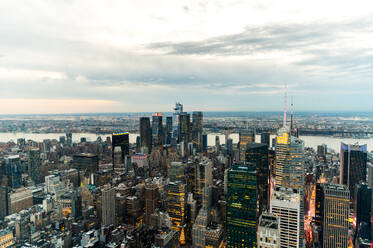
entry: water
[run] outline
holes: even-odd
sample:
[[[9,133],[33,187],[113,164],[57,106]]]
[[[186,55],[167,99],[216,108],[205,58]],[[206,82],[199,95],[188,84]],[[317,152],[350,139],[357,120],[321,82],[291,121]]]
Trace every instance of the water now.
[[[363,144],[367,144],[368,150],[373,149],[373,138],[365,139],[343,138],[338,138],[326,136],[300,136],[301,139],[304,140],[306,147],[311,147],[317,150],[317,145],[326,144],[330,148],[339,153],[340,147],[340,143],[343,142],[352,144],[355,143]],[[65,133],[50,133],[46,134],[32,133],[26,133],[19,132],[15,133],[0,133],[0,142],[7,142],[11,140],[16,142],[18,138],[24,138],[27,140],[31,139],[37,142],[41,142],[45,139],[56,139],[58,140],[60,136],[65,136]],[[109,135],[99,135],[90,133],[72,133],[73,142],[79,142],[81,137],[85,137],[89,141],[95,141],[100,136],[104,141]],[[225,134],[212,133],[208,135],[208,145],[211,146],[215,145],[215,137],[219,135],[220,144],[225,144]],[[234,143],[238,142],[239,137],[238,133],[233,133],[229,135],[231,139],[232,137]],[[135,134],[130,133],[130,143],[136,143],[136,138],[139,134],[133,133]],[[256,142],[260,142],[260,135],[256,135]],[[271,135],[271,140],[276,136]]]

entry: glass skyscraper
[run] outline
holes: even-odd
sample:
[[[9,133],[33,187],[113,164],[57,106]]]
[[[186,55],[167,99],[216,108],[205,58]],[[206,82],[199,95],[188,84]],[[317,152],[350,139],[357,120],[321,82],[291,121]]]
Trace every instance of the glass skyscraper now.
[[[143,153],[149,153],[151,152],[152,142],[152,132],[150,124],[150,121],[149,117],[140,117],[140,146]]]
[[[226,222],[227,240],[227,248],[246,247],[244,248],[256,247],[256,216],[257,202],[256,198],[257,182],[255,167],[247,164],[234,164],[228,172],[227,184],[227,201],[226,214],[227,218]]]
[[[153,145],[154,147],[161,146],[163,143],[163,134],[162,113],[153,113],[152,116],[152,137]]]

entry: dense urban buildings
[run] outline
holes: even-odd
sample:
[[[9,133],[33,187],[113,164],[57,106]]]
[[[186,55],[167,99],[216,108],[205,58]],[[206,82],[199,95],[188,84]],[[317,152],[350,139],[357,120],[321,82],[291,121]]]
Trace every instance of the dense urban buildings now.
[[[112,122],[97,120],[103,129],[94,129],[94,139],[83,136],[75,136],[74,128],[67,121],[62,132],[53,139],[44,139],[37,141],[22,138],[0,144],[0,246],[33,247],[169,247],[214,248],[231,247],[280,248],[303,247],[369,247],[372,242],[371,228],[373,172],[373,157],[366,145],[342,144],[341,152],[332,149],[330,144],[318,143],[310,148],[302,139],[302,124],[292,115],[290,123],[277,119],[269,124],[261,117],[249,119],[245,117],[209,117],[211,113],[185,112],[182,104],[178,102],[172,112],[158,113],[142,113],[138,115],[114,118]],[[108,127],[113,127],[105,136],[96,134]],[[87,120],[79,125],[89,127]]]

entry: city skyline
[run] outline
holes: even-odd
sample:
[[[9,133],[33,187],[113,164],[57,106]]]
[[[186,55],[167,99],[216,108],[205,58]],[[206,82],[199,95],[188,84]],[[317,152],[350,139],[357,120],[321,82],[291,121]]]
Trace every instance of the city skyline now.
[[[373,89],[370,81],[372,57],[369,51],[373,44],[370,32],[373,26],[373,19],[369,1],[348,2],[330,1],[326,4],[322,1],[307,2],[303,1],[262,1],[258,2],[236,1],[167,1],[126,3],[114,1],[97,2],[79,1],[72,2],[24,1],[16,2],[5,1],[0,4],[0,29],[2,36],[0,43],[0,104],[8,107],[0,109],[0,114],[33,114],[167,111],[175,101],[180,101],[194,109],[205,111],[281,111],[284,84],[288,84],[288,96],[294,96],[296,111],[317,111],[321,110],[338,111],[368,111],[373,101],[369,94]],[[349,104],[342,104],[348,98]],[[20,14],[14,15],[15,10]]]

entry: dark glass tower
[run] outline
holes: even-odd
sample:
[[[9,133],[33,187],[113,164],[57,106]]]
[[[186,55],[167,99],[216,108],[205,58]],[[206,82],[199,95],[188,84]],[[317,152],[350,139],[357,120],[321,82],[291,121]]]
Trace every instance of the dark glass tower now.
[[[203,113],[201,112],[193,112],[192,118],[193,116],[192,123],[193,121],[192,130],[192,140],[194,144],[198,151],[201,151],[202,149],[202,142],[203,124]]]
[[[366,181],[367,165],[367,145],[348,145],[341,142],[340,163],[340,184],[347,185],[350,191],[350,196],[354,198],[355,185],[362,181]]]
[[[37,148],[30,148],[28,152],[28,172],[31,178],[34,182],[36,184],[40,184],[42,181],[40,177],[40,168],[41,164],[40,159],[40,150]]]
[[[180,134],[179,138],[179,142],[189,143],[190,141],[190,114],[184,112],[180,114],[179,119],[180,117],[179,130]]]
[[[129,155],[129,134],[128,132],[124,132],[122,133],[114,133],[112,136],[112,157],[113,155],[114,156],[114,149],[116,146],[120,146],[121,147],[122,155],[122,161],[124,161],[125,155]],[[114,161],[114,157],[113,158],[113,162]]]
[[[356,218],[356,227],[359,228],[361,223],[364,222],[370,224],[371,203],[372,197],[372,189],[365,183],[361,183],[357,185],[356,184],[354,202],[354,207]]]
[[[141,148],[145,154],[146,153],[150,153],[151,151],[152,143],[152,132],[150,124],[150,120],[149,117],[140,117],[140,144]],[[144,150],[148,150],[145,152],[144,151]]]
[[[257,176],[257,189],[258,205],[259,207],[257,217],[258,219],[262,212],[262,211],[268,209],[269,187],[269,171],[268,152],[268,148],[267,144],[253,143],[248,143],[246,148],[246,152],[245,159],[246,157],[246,162],[250,163],[255,164],[256,168]]]
[[[152,116],[152,137],[153,145],[154,147],[161,146],[163,143],[163,134],[162,113],[153,113]]]
[[[264,132],[262,133],[261,134],[261,143],[263,144],[267,144],[268,148],[270,145],[270,133],[268,132]]]
[[[226,222],[227,238],[227,248],[240,247],[256,247],[257,240],[256,235],[256,208],[257,210],[256,192],[257,184],[255,167],[244,164],[234,164],[228,172],[227,184],[227,201],[226,214],[227,218]]]
[[[165,144],[171,144],[172,136],[172,129],[173,123],[172,116],[169,116],[167,117],[166,118],[165,136]]]

